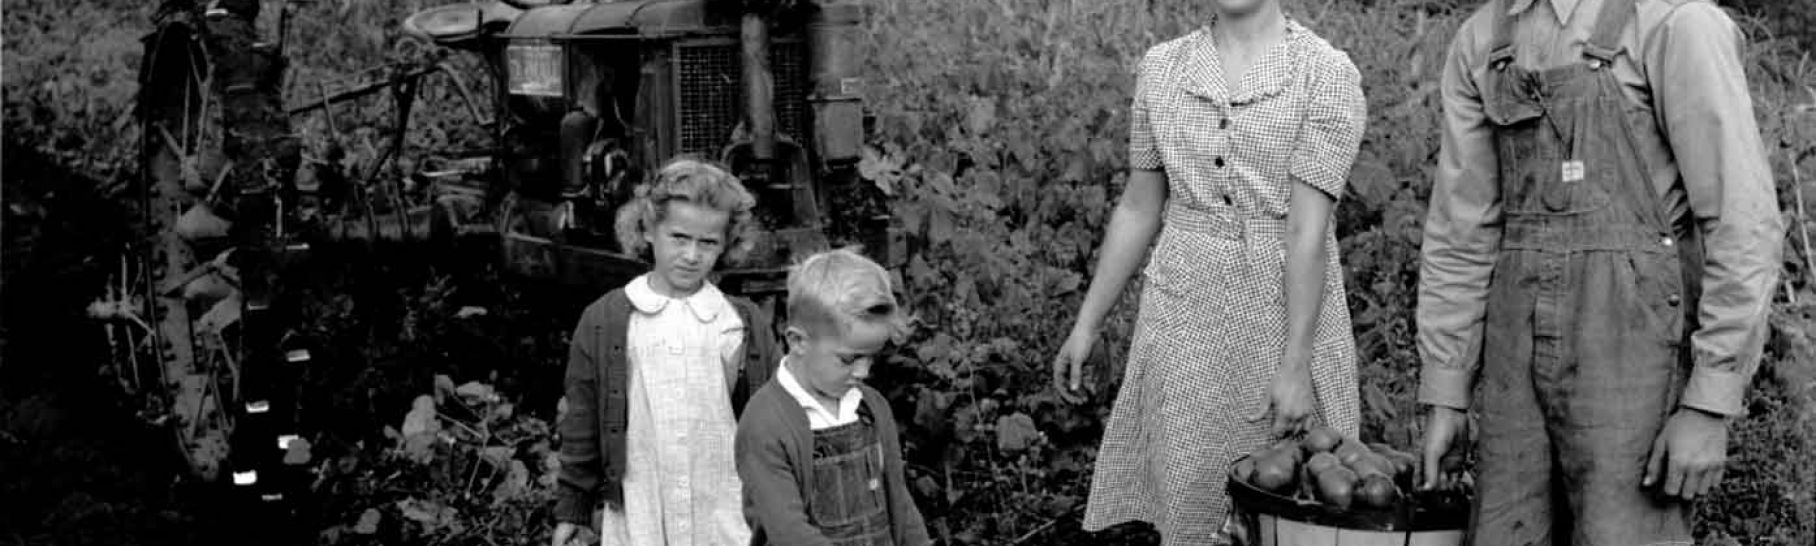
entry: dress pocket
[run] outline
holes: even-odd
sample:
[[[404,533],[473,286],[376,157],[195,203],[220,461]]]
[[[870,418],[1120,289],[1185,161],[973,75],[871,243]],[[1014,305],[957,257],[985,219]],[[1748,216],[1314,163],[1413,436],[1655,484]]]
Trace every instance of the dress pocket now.
[[[1180,236],[1178,232],[1163,227],[1148,255],[1147,262],[1142,271],[1145,283],[1152,288],[1174,295],[1185,295],[1184,285],[1189,284],[1185,277],[1187,273],[1179,262],[1181,247]]]

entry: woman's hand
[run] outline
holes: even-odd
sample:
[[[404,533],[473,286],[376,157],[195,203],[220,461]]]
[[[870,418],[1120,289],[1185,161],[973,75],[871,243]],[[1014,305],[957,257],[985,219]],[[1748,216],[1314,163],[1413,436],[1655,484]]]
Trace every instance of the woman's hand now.
[[[1082,366],[1093,348],[1101,323],[1119,298],[1129,279],[1139,268],[1161,227],[1160,217],[1168,194],[1166,175],[1161,170],[1132,170],[1110,220],[1095,271],[1070,333],[1052,362],[1053,386],[1062,399],[1075,403],[1083,401],[1083,393],[1079,392]]]
[[[1283,437],[1306,429],[1309,420],[1315,410],[1315,399],[1310,369],[1310,351],[1288,350],[1269,387],[1267,402],[1260,412],[1250,418],[1251,422],[1265,419],[1271,412],[1274,417],[1271,429],[1273,437]]]
[[[554,530],[551,542],[553,546],[573,546],[597,544],[600,539],[590,528],[567,522],[559,522]]]
[[[1095,344],[1096,337],[1094,333],[1074,328],[1063,343],[1051,363],[1053,386],[1062,398],[1074,403],[1082,400],[1083,396],[1079,391],[1082,368]]]

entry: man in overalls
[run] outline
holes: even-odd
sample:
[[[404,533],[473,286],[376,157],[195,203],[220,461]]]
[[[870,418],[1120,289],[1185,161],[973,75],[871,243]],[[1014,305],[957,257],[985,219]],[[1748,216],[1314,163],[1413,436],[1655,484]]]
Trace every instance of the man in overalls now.
[[[1450,479],[1437,463],[1463,431],[1466,409],[1476,411],[1478,458],[1471,544],[1690,544],[1692,499],[1715,489],[1724,467],[1729,421],[1744,414],[1743,397],[1762,353],[1772,292],[1778,278],[1784,227],[1745,81],[1740,34],[1734,22],[1709,0],[1489,0],[1457,32],[1442,73],[1443,138],[1424,237],[1418,320],[1423,365],[1419,401],[1430,408],[1425,444],[1425,488]]]

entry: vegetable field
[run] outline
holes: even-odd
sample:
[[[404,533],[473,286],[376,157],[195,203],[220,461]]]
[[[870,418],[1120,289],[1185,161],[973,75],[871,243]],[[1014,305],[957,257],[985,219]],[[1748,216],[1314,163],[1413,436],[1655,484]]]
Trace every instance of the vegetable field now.
[[[902,418],[909,482],[936,538],[947,544],[1156,544],[1156,536],[1136,525],[1091,535],[1078,529],[1098,440],[1116,394],[1139,286],[1131,286],[1098,346],[1083,400],[1062,400],[1048,385],[1047,363],[1068,330],[1124,176],[1132,68],[1146,48],[1207,22],[1211,2],[1187,0],[875,0],[862,58],[868,107],[877,116],[861,170],[888,192],[913,245],[902,288],[918,321],[912,337],[872,377]],[[138,130],[131,117],[141,45],[156,2],[7,0],[4,9],[4,183],[0,291],[0,545],[200,543],[229,537],[211,502],[177,477],[181,459],[164,449],[166,436],[135,420],[101,373],[107,342],[81,312],[101,291],[132,226],[123,221]],[[568,331],[592,295],[509,280],[485,260],[453,262],[417,246],[332,248],[302,268],[305,323],[325,347],[304,377],[303,418],[316,479],[303,533],[319,544],[547,544],[553,483],[552,433]],[[1370,114],[1368,132],[1338,214],[1338,231],[1361,363],[1365,442],[1411,448],[1418,437],[1413,309],[1420,233],[1438,142],[1437,70],[1454,28],[1477,2],[1460,0],[1286,0],[1287,12],[1349,53],[1362,72]],[[1706,544],[1816,544],[1816,145],[1816,1],[1725,1],[1749,35],[1747,73],[1790,230],[1765,360],[1749,395],[1749,416],[1732,425],[1729,470],[1718,494],[1700,503],[1697,533]],[[436,0],[292,0],[286,97],[293,105],[377,77],[368,68],[430,53],[401,36],[399,21]],[[415,111],[403,155],[386,170],[399,177],[418,161],[485,144],[486,134],[446,80],[429,79]],[[381,93],[293,120],[310,154],[338,140],[350,165],[365,173],[392,129],[390,98]],[[455,55],[471,86],[490,85],[477,60]],[[275,29],[281,0],[265,0],[268,29]]]

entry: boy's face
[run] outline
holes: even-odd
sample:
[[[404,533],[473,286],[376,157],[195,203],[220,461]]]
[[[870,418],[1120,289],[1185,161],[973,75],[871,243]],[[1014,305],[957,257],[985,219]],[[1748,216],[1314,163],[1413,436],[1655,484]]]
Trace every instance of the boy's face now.
[[[791,370],[806,389],[815,396],[830,400],[837,400],[850,390],[859,386],[868,375],[875,356],[890,341],[890,333],[886,326],[860,321],[852,324],[842,335],[835,332],[810,334],[798,326],[789,326],[786,335],[790,346]]]
[[[701,287],[723,251],[730,220],[728,212],[684,202],[669,202],[662,221],[643,235],[651,247],[655,262],[651,277],[651,287],[660,294],[671,297],[684,297],[693,293]]]

